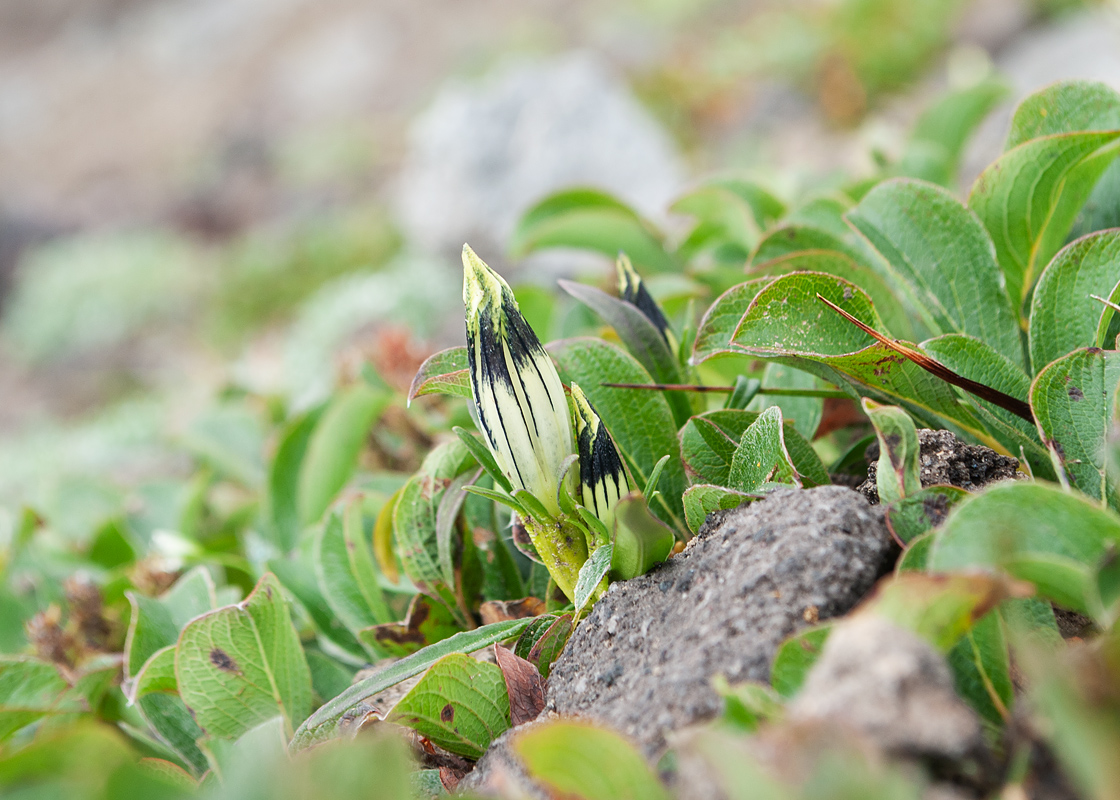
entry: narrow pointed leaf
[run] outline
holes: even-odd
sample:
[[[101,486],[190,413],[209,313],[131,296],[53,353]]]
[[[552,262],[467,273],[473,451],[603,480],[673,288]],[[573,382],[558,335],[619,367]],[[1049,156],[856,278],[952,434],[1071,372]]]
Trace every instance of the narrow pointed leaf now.
[[[613,544],[606,544],[596,549],[580,569],[578,581],[575,588],[575,596],[573,600],[577,615],[581,612],[605,578],[610,569],[614,548]]]

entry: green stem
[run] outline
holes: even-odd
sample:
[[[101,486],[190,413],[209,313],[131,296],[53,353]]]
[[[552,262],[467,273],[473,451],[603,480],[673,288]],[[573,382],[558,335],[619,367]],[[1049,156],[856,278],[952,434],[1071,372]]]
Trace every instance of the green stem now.
[[[524,520],[525,527],[534,546],[553,579],[568,598],[574,601],[576,585],[578,581],[579,571],[588,557],[587,545],[584,533],[577,525],[561,516],[557,521],[541,523],[529,517]]]

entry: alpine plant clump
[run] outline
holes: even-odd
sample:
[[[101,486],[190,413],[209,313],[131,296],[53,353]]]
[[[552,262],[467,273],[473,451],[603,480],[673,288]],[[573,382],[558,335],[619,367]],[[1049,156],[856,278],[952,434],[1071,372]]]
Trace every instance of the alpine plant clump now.
[[[571,386],[571,403],[551,358],[521,313],[509,285],[467,246],[463,250],[466,335],[471,392],[478,422],[488,454],[475,452],[502,492],[486,493],[515,510],[533,545],[528,554],[544,564],[559,588],[574,601],[582,567],[599,547],[612,546],[611,576],[629,578],[667,557],[674,541],[673,532],[650,514],[642,493],[631,491],[632,483],[615,442],[579,387]],[[617,512],[624,503],[628,511],[625,524]],[[596,590],[597,595],[607,586],[604,579]]]

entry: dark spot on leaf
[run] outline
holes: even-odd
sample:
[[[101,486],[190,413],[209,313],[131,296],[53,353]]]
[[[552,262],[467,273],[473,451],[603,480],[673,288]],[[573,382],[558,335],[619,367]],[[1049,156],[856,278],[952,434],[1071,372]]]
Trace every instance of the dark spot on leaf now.
[[[892,465],[897,471],[902,464],[902,455],[899,449],[902,442],[902,436],[898,433],[889,433],[884,438],[889,458]]]
[[[453,721],[455,714],[454,709],[451,703],[447,703],[440,711],[440,718],[442,722],[449,723]]]
[[[265,592],[268,599],[271,600],[272,598],[272,591],[270,586],[265,586]]]
[[[947,515],[949,507],[949,498],[944,495],[937,494],[925,497],[922,503],[924,514],[932,527],[938,527],[944,520]]]
[[[1080,401],[1084,399],[1084,395],[1082,390],[1078,387],[1072,385],[1068,390],[1068,394],[1071,400],[1076,401]]]
[[[238,673],[239,671],[236,663],[229,655],[219,648],[213,648],[209,654],[209,659],[212,664],[219,669],[227,672]]]
[[[1096,355],[1102,353],[1102,349],[1095,347],[1087,347],[1087,352],[1092,355]]]

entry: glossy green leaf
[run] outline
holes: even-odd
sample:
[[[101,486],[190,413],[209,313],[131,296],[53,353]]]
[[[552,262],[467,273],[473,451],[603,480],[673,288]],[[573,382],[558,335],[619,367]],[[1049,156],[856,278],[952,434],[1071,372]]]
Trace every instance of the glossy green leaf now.
[[[1070,482],[1086,495],[1120,510],[1120,487],[1107,469],[1105,447],[1106,437],[1111,429],[1114,400],[1120,380],[1120,352],[1085,349],[1075,351],[1053,362],[1037,375],[1031,388],[1030,401],[1042,437],[1056,453]]]
[[[801,687],[809,671],[816,662],[832,628],[832,624],[823,624],[794,634],[785,640],[778,649],[771,667],[771,684],[781,697],[787,700],[795,696]]]
[[[683,528],[683,509],[680,498],[687,486],[672,413],[665,398],[654,392],[603,387],[604,382],[649,384],[652,378],[633,357],[610,343],[598,339],[580,338],[553,343],[547,348],[559,365],[562,379],[567,383],[575,382],[580,386],[608,429],[639,485],[631,488],[643,489],[657,462],[666,454],[671,455],[659,481],[661,493],[652,503],[654,512],[678,528]]]
[[[176,655],[176,673],[180,694],[202,728],[214,738],[236,738],[254,726],[279,714],[293,727],[301,723],[310,711],[311,701],[310,672],[278,581],[272,574],[266,573],[246,600],[239,604],[216,610],[191,621],[180,634]]]
[[[901,574],[905,572],[925,572],[928,566],[929,554],[933,544],[935,536],[934,530],[919,535],[910,541],[896,565],[896,574]]]
[[[914,339],[918,332],[915,328],[914,312],[901,303],[896,292],[886,280],[874,271],[856,262],[849,256],[839,252],[827,250],[808,250],[794,253],[752,266],[749,273],[753,276],[779,276],[795,272],[814,272],[834,275],[856,285],[868,294],[884,325],[884,330],[893,336],[909,340]]]
[[[421,650],[377,671],[372,675],[356,683],[344,692],[322,706],[304,722],[294,735],[290,747],[295,752],[336,737],[343,733],[348,720],[361,711],[363,701],[394,685],[423,671],[441,658],[452,653],[469,653],[498,642],[516,637],[533,622],[533,617],[491,624],[458,634]]]
[[[300,474],[298,493],[298,504],[302,522],[307,525],[318,520],[351,476],[361,450],[371,427],[390,402],[391,397],[388,393],[374,390],[363,384],[356,384],[337,395],[328,405],[310,437]]]
[[[485,753],[491,742],[509,728],[510,703],[501,669],[494,664],[478,661],[464,654],[450,654],[435,662],[416,685],[398,702],[386,720],[412,728],[446,750],[471,759],[478,759]]]
[[[869,192],[847,218],[882,255],[904,284],[912,307],[932,330],[942,333],[962,333],[974,336],[1019,365],[1024,359],[1016,317],[1001,274],[992,242],[978,218],[943,188],[917,181],[897,179],[883,182]]]
[[[462,345],[435,353],[422,363],[409,388],[408,397],[409,402],[417,397],[432,394],[444,394],[467,398],[472,398],[467,351]]]
[[[1059,252],[1042,273],[1032,299],[1030,318],[1030,356],[1035,372],[1039,372],[1052,362],[1079,348],[1109,346],[1103,339],[1114,314],[1114,310],[1091,296],[1115,299],[1120,290],[1120,229],[1091,234],[1072,243]]]
[[[513,746],[532,778],[547,787],[554,796],[582,800],[668,800],[669,794],[639,752],[617,733],[576,721],[553,721],[547,724],[531,727],[515,735]]]
[[[896,406],[883,406],[865,398],[862,402],[862,407],[869,417],[875,429],[880,448],[876,477],[877,492],[882,503],[893,503],[907,496],[916,494],[921,488],[920,473],[920,447],[915,426],[907,413]]]
[[[664,250],[659,233],[630,208],[611,196],[593,189],[569,189],[549,196],[527,211],[518,223],[511,237],[510,250],[517,257],[551,247],[561,247],[590,250],[601,253],[612,260],[621,252],[627,254],[634,265],[658,271],[676,270],[675,260]]]
[[[704,314],[698,327],[690,362],[695,365],[715,356],[728,353],[732,337],[747,307],[761,289],[774,279],[766,277],[745,282],[732,287],[717,298]]]
[[[544,678],[548,677],[553,664],[563,651],[575,627],[574,615],[569,612],[557,616],[550,613],[534,619],[517,640],[514,650],[515,654],[533,663]]]
[[[1094,569],[1110,545],[1120,544],[1120,517],[1082,498],[1051,485],[1033,482],[1009,482],[996,485],[962,502],[952,513],[936,537],[930,554],[929,568],[936,571],[1001,570],[1014,577],[1034,583],[1041,594],[1066,608],[1092,614],[1100,610],[1090,608],[1096,591],[1093,582]]]
[[[1099,177],[1111,163],[1120,146],[1120,131],[1058,134],[1030,140],[1011,149],[981,174],[973,186],[968,203],[986,227],[994,242],[1000,266],[1004,273],[1009,296],[1017,312],[1028,296],[1040,272],[1060,248],[1077,215]]]

